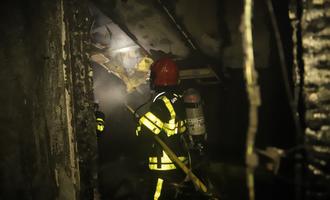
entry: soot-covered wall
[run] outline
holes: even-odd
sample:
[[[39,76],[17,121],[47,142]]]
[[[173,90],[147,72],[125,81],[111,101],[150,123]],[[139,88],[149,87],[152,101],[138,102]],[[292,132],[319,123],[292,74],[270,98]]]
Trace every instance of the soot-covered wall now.
[[[330,53],[329,49],[330,43],[329,38],[330,30],[329,26],[330,12],[330,1],[306,1],[300,5],[303,13],[300,17],[302,48],[302,56],[304,64],[304,75],[301,80],[304,84],[304,93],[305,119],[306,127],[303,141],[306,149],[305,166],[305,179],[304,181],[306,189],[304,193],[306,199],[330,199],[330,176],[329,165],[330,161],[329,157],[330,151],[330,120],[329,106],[330,94],[329,87],[330,80],[329,65]]]
[[[0,133],[0,199],[91,199],[95,188],[95,164],[96,141],[93,110],[91,102],[93,98],[92,88],[91,71],[85,51],[89,21],[84,8],[85,2],[79,1],[25,1],[15,0],[2,2],[0,16],[1,25],[0,32]]]

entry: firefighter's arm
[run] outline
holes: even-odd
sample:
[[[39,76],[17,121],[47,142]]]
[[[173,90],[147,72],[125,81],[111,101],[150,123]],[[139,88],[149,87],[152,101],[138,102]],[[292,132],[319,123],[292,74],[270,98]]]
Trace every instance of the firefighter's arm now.
[[[146,113],[138,119],[138,128],[137,126],[136,133],[137,135],[141,135],[141,133],[145,133],[145,131],[150,132],[157,135],[160,134],[164,125],[165,117],[164,110],[160,109],[162,108],[162,102],[156,101],[151,106],[150,111]],[[149,135],[151,134],[146,134]]]

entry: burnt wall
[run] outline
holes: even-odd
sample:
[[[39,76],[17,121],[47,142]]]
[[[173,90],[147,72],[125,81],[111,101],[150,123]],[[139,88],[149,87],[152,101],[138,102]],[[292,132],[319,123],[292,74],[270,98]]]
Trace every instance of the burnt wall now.
[[[2,2],[0,13],[1,26],[0,31],[0,124],[0,199],[78,199],[81,193],[92,190],[93,184],[88,180],[93,180],[93,169],[85,166],[88,161],[92,167],[95,149],[95,140],[93,112],[91,107],[92,93],[90,70],[84,52],[86,44],[84,43],[86,28],[85,24],[89,23],[84,16],[83,9],[84,2],[80,2],[79,7],[75,5],[73,1],[26,1],[15,0]]]
[[[66,39],[64,46],[66,52],[65,65],[65,71],[68,75],[65,80],[68,82],[68,92],[72,99],[73,113],[72,120],[74,137],[71,139],[75,140],[76,146],[74,147],[78,154],[77,161],[79,165],[80,177],[80,190],[79,199],[92,199],[96,198],[97,193],[97,145],[95,129],[94,105],[93,82],[93,73],[91,65],[89,61],[89,54],[90,38],[89,33],[92,22],[90,19],[88,5],[87,1],[75,0],[68,1],[64,1],[64,12]]]
[[[330,43],[329,36],[330,30],[329,26],[330,20],[330,1],[327,0],[315,1],[305,1],[302,5],[302,15],[301,19],[303,56],[304,66],[304,98],[306,109],[305,115],[306,127],[305,131],[306,163],[306,178],[305,182],[307,188],[305,192],[306,199],[330,199],[330,176],[329,165],[330,161],[329,157],[330,153],[330,73],[329,68],[330,64],[329,60],[330,56]]]

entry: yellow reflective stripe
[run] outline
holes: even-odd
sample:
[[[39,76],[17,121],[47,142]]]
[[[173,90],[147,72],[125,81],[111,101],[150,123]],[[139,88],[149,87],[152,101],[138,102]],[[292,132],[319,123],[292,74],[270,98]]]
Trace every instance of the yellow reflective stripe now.
[[[104,129],[104,125],[102,125],[98,124],[97,127],[98,132],[99,131],[103,131]]]
[[[176,118],[176,114],[174,110],[173,106],[169,99],[165,96],[161,97],[161,98],[165,104],[165,105],[170,113],[171,118],[168,123],[164,123],[164,128],[163,126],[165,133],[166,131],[167,136],[169,137],[178,133],[179,132],[178,128],[178,124],[175,119]],[[181,133],[185,131],[180,130],[180,134]],[[178,96],[176,95],[175,95],[176,97]]]
[[[167,136],[169,137],[176,134],[185,132],[186,131],[186,127],[184,126],[185,122],[183,121],[176,122],[176,114],[174,110],[173,106],[169,99],[165,96],[162,96],[161,99],[164,103],[170,113],[171,119],[166,123],[163,122],[151,112],[146,113],[139,121],[140,123],[144,125],[150,130],[156,134],[159,134],[163,129]],[[138,127],[136,130],[136,135],[138,135],[141,128]]]
[[[96,118],[96,121],[100,121],[103,122],[105,121],[101,118]]]
[[[152,113],[150,112],[149,112],[145,114],[145,117],[156,125],[161,129],[163,127],[164,123]]]
[[[154,195],[154,200],[158,200],[159,196],[160,198],[162,188],[163,180],[164,179],[158,178],[156,188]]]
[[[167,170],[176,169],[176,167],[173,163],[173,162],[169,157],[164,150],[162,151],[163,155],[160,160],[161,164],[161,166],[159,169],[157,166],[157,157],[149,157],[149,169],[154,170]],[[183,162],[187,161],[187,157],[181,156],[177,158]]]
[[[186,125],[185,127],[186,121],[187,120],[181,120],[179,123],[179,133],[182,133],[186,131]]]
[[[161,98],[165,104],[170,113],[171,117],[171,119],[175,119],[176,115],[176,114],[173,107],[171,102],[170,101],[166,96],[162,96]]]
[[[162,152],[163,156],[161,158],[161,163],[172,163],[171,159],[170,159],[164,150]],[[149,157],[149,161],[150,163],[152,162],[156,163],[154,162],[157,162],[157,157]]]
[[[156,164],[157,162],[157,157],[149,157],[149,163],[152,164]],[[161,160],[161,164],[171,164],[172,162],[172,160],[167,161],[167,162],[162,160],[162,157]],[[181,156],[183,157],[178,157],[180,161],[186,161],[187,159],[187,157],[185,157]]]
[[[164,123],[164,126],[165,128],[174,130],[177,126],[179,124],[175,123],[175,119],[170,119],[168,123]]]
[[[182,133],[186,131],[186,127],[185,124],[186,124],[185,120],[182,120],[177,123],[172,123],[176,120],[174,120],[173,119],[168,122],[170,123],[164,123],[164,127],[163,127],[168,136],[170,136],[178,133]]]
[[[177,123],[175,123],[175,119],[171,119],[170,121],[169,119],[169,123],[164,123],[164,130],[166,133],[168,137],[172,135],[177,134],[178,130],[177,132]]]
[[[173,124],[165,123],[164,124],[163,128],[171,130],[175,130],[173,129],[177,128],[177,124]]]
[[[138,126],[136,129],[136,134],[138,137],[140,130],[141,132],[141,126]]]
[[[158,134],[161,132],[161,128],[160,130],[155,124],[150,121],[145,117],[143,117],[145,116],[141,117],[139,121],[141,125],[142,124],[145,125],[148,129],[152,131],[153,133]]]
[[[158,168],[157,164],[149,164],[149,169],[152,170],[164,171],[168,170],[172,170],[176,169],[176,166],[172,163],[170,164],[161,164],[161,168]]]
[[[149,168],[150,170],[154,170],[163,171],[176,169],[176,168],[175,164],[171,162],[172,163],[161,163],[160,167],[159,169],[157,163],[157,159],[156,157],[152,157],[152,161],[155,161],[151,163],[149,163]],[[185,157],[178,157],[179,159],[180,160],[185,163],[187,162],[187,158]]]
[[[179,123],[179,124],[181,127],[185,125],[186,124],[186,120],[181,120]]]
[[[173,130],[169,130],[165,129],[165,131],[168,137],[169,137],[178,133],[178,129]]]
[[[182,120],[177,123],[173,123],[176,121],[173,119],[168,122],[170,123],[164,123],[164,127],[163,127],[168,137],[175,134],[180,133],[184,133],[182,132],[186,131],[186,127],[185,124],[186,124],[185,120]]]

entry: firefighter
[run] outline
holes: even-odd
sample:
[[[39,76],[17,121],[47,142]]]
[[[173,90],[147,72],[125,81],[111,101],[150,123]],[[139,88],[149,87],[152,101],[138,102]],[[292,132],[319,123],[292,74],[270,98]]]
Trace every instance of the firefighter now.
[[[96,129],[97,137],[101,137],[101,134],[102,136],[105,130],[105,114],[99,110],[99,105],[96,101],[94,104],[94,112],[96,120]]]
[[[148,152],[148,167],[152,177],[151,190],[148,199],[175,199],[178,193],[175,186],[177,186],[181,184],[185,178],[185,174],[178,168],[168,156],[159,144],[152,139],[152,134],[158,135],[174,152],[178,156],[179,160],[186,164],[189,162],[182,138],[187,129],[185,123],[185,110],[182,98],[178,93],[178,77],[179,79],[178,69],[174,61],[168,58],[164,58],[157,61],[151,66],[150,81],[150,88],[155,91],[155,96],[150,106],[149,112],[146,112],[143,116],[139,118],[139,125],[136,131],[137,135],[141,137],[149,137],[150,145]],[[180,199],[178,196],[176,199]]]

